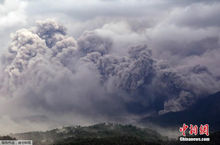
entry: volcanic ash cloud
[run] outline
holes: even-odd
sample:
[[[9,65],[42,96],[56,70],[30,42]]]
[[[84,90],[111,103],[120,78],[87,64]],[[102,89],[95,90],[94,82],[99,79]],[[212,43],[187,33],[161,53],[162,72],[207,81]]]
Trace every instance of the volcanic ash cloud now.
[[[1,110],[6,110],[0,112],[4,116],[9,116],[13,121],[13,118],[24,120],[33,116],[45,116],[44,122],[56,122],[53,124],[59,124],[64,121],[63,117],[54,119],[54,116],[71,115],[65,119],[76,119],[76,116],[83,116],[86,120],[101,121],[105,121],[109,120],[116,121],[128,121],[129,116],[140,116],[151,113],[166,113],[172,111],[179,111],[185,109],[193,103],[204,90],[199,89],[198,84],[204,85],[205,78],[215,86],[210,86],[208,91],[212,92],[216,86],[219,86],[218,80],[204,67],[198,65],[194,67],[185,69],[184,73],[180,73],[177,69],[171,68],[161,60],[154,58],[152,54],[153,48],[149,49],[146,44],[140,43],[140,44],[128,42],[128,46],[120,48],[123,53],[115,53],[116,48],[114,35],[102,35],[107,30],[103,29],[85,32],[76,40],[72,37],[67,35],[66,28],[52,20],[39,21],[36,26],[29,29],[23,29],[19,30],[14,34],[7,53],[2,56],[1,73],[0,77],[1,83],[0,87],[1,99]],[[19,115],[13,112],[13,110],[20,110]]]

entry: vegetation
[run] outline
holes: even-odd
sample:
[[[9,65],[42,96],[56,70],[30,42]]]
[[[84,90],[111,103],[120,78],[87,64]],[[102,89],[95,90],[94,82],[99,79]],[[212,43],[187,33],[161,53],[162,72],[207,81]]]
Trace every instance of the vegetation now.
[[[44,132],[34,132],[15,134],[10,135],[19,139],[24,139],[33,140],[34,145],[220,145],[220,132],[211,133],[210,137],[211,141],[209,142],[181,142],[177,140],[168,140],[168,138],[161,135],[155,131],[145,128],[140,128],[130,125],[113,124],[105,123],[95,125],[86,127],[77,126],[71,127],[64,127],[60,129],[56,129]]]
[[[168,139],[162,136],[158,133],[157,132],[150,129],[143,128],[139,128],[131,125],[111,124],[107,123],[103,123],[101,124],[97,124],[92,126],[84,127],[78,126],[68,127],[64,127],[60,129],[56,129],[44,132],[30,132],[26,133],[14,134],[13,136],[19,139],[29,139],[33,140],[34,144],[37,145],[49,145],[53,144],[58,145],[64,144],[65,145],[74,144],[72,145],[85,144],[95,145],[98,144],[104,144],[106,145],[115,144],[127,145],[132,144],[134,145],[139,144],[144,144],[142,145],[149,144],[149,143],[155,145],[159,144],[162,140],[166,140]]]

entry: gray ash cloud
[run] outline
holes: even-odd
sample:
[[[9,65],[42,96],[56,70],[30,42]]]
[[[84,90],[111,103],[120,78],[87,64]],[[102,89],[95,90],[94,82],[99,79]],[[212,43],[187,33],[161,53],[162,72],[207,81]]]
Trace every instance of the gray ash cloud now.
[[[66,119],[76,119],[79,115],[86,120],[101,121],[127,121],[133,117],[140,118],[146,114],[157,113],[157,114],[183,110],[189,106],[200,97],[218,90],[220,86],[218,76],[212,73],[206,66],[195,64],[186,65],[186,64],[171,65],[158,57],[158,55],[153,55],[154,48],[151,48],[142,42],[136,41],[132,42],[125,36],[121,38],[114,30],[104,28],[91,31],[85,32],[76,40],[74,37],[67,35],[65,27],[52,20],[39,21],[33,28],[19,30],[14,34],[7,53],[3,55],[1,69],[2,72],[0,76],[1,83],[0,88],[3,100],[0,104],[5,104],[1,106],[1,110],[13,104],[11,111],[17,109],[21,110],[19,115],[12,111],[6,112],[0,112],[4,116],[10,116],[13,118],[28,118],[28,116],[43,116],[45,122],[53,120],[55,125],[61,122],[67,123],[63,120],[64,114],[70,115]],[[201,53],[205,53],[205,49],[201,49]],[[121,43],[117,42],[118,37]],[[157,53],[161,49],[156,49]],[[134,33],[129,31],[127,33]],[[60,118],[56,116],[63,116]]]

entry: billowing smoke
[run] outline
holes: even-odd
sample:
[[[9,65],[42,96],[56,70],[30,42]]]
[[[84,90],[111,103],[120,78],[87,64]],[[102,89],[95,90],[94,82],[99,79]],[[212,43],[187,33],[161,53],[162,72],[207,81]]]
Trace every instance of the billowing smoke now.
[[[135,40],[131,43],[130,39],[121,41],[121,36],[109,30],[101,29],[85,32],[76,40],[72,37],[67,35],[66,28],[53,20],[39,21],[36,26],[29,29],[23,29],[19,30],[14,34],[7,53],[3,55],[2,60],[0,81],[1,79],[0,90],[1,94],[0,113],[6,121],[10,118],[13,120],[24,120],[29,123],[34,120],[38,123],[56,125],[72,123],[84,123],[100,121],[124,121],[128,122],[146,115],[166,113],[172,111],[179,111],[185,109],[200,97],[213,92],[218,91],[220,85],[218,77],[211,73],[207,67],[197,64],[190,66],[179,65],[170,67],[166,62],[152,54],[155,48],[150,48],[140,39]],[[118,37],[123,44],[116,42]],[[14,109],[20,111],[15,113]],[[8,108],[8,111],[2,111]]]

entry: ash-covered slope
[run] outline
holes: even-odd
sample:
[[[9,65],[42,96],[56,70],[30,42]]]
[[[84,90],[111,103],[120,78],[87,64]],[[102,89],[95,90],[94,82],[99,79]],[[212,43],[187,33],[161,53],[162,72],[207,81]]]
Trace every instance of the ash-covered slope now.
[[[218,92],[216,93],[208,96],[198,100],[195,104],[190,107],[190,108],[183,111],[177,112],[172,112],[162,115],[155,116],[143,119],[142,121],[146,123],[147,122],[152,122],[156,124],[160,125],[164,127],[180,127],[183,123],[192,124],[198,124],[196,125],[204,124],[208,123],[210,126],[210,130],[217,131],[215,130],[220,130],[220,117],[219,119],[220,113],[220,92]]]

